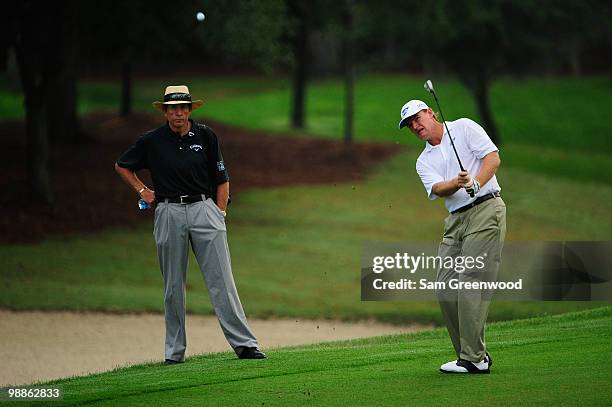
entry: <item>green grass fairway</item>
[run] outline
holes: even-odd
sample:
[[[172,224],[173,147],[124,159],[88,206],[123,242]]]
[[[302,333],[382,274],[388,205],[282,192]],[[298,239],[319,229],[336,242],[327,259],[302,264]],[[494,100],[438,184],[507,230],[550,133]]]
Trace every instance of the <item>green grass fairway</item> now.
[[[383,164],[367,181],[361,183],[282,188],[237,194],[229,210],[228,225],[234,275],[247,314],[258,317],[277,316],[315,318],[366,319],[371,318],[398,323],[414,321],[441,323],[441,316],[437,304],[410,302],[360,302],[360,262],[362,241],[439,240],[446,214],[442,201],[429,202],[414,170],[415,151],[408,151]],[[151,223],[137,229],[112,231],[71,239],[55,239],[33,246],[1,246],[0,253],[4,265],[0,273],[0,307],[19,309],[54,309],[161,312],[163,308],[161,278],[157,263]],[[603,203],[612,201],[612,187],[605,185],[584,185],[572,181],[555,180],[502,166],[499,176],[508,208],[508,240],[609,240],[612,229],[612,207]],[[489,318],[496,320],[563,312],[595,306],[587,302],[508,303],[494,302]],[[213,313],[200,273],[192,258],[188,278],[187,308],[190,312]],[[597,196],[598,200],[586,200],[583,196]]]
[[[593,310],[556,316],[492,324],[488,328],[489,349],[494,359],[493,372],[489,375],[446,375],[437,371],[439,365],[453,358],[450,342],[445,331],[441,329],[409,335],[398,335],[274,350],[268,350],[268,360],[242,361],[229,353],[220,353],[191,358],[182,366],[142,365],[107,373],[45,383],[63,388],[65,401],[52,405],[94,405],[109,406],[124,405],[137,406],[200,405],[231,406],[341,405],[360,406],[413,405],[476,406],[517,405],[548,406],[602,406],[612,404],[612,391],[609,384],[612,371],[609,339],[612,334],[612,306]]]

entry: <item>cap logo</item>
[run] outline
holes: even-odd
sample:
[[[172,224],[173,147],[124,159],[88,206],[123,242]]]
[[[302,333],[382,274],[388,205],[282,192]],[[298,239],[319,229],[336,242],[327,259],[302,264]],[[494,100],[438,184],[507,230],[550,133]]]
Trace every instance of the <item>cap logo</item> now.
[[[401,115],[402,117],[406,115],[408,111],[408,108],[404,108],[401,112]]]

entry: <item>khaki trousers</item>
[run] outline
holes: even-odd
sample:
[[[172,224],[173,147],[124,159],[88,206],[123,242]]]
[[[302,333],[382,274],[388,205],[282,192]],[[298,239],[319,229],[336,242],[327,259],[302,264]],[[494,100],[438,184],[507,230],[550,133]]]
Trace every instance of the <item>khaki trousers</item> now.
[[[183,361],[185,357],[186,341],[185,307],[186,299],[186,277],[188,262],[189,244],[191,246],[207,286],[212,304],[222,330],[232,349],[239,346],[258,347],[257,340],[249,327],[237,292],[232,273],[230,256],[226,236],[225,220],[220,210],[210,198],[193,204],[158,203],[155,213],[154,233],[159,261],[164,283],[165,321],[166,328],[165,351],[165,359]]]
[[[437,281],[445,283],[446,288],[438,290],[437,294],[444,319],[457,357],[476,363],[484,359],[486,350],[485,339],[485,325],[492,294],[491,290],[456,288],[449,288],[452,279],[455,284],[483,281],[496,281],[506,230],[506,210],[505,203],[499,196],[488,200],[464,212],[449,215],[445,220],[444,235],[437,254],[443,259],[450,257],[456,260],[453,267],[443,264],[438,270]],[[467,266],[469,257],[476,259]]]

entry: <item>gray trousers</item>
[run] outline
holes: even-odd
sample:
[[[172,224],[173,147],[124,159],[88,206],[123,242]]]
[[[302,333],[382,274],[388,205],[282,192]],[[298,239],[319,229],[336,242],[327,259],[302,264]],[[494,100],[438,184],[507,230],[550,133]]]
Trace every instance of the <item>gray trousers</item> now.
[[[468,283],[483,281],[496,281],[501,261],[501,256],[506,230],[506,207],[502,199],[498,197],[482,203],[464,212],[449,215],[445,221],[444,236],[439,248],[438,256],[442,258],[480,258],[478,266],[462,267],[441,267],[438,271],[437,280],[448,285],[451,280]],[[437,291],[442,313],[457,357],[476,363],[483,360],[486,352],[485,335],[485,325],[493,292],[489,290],[475,289],[447,289]]]
[[[207,286],[212,304],[223,332],[232,348],[240,346],[258,347],[257,341],[249,327],[234,283],[226,234],[225,220],[221,211],[211,199],[186,205],[160,202],[155,209],[154,233],[159,261],[164,283],[165,315],[166,334],[165,343],[165,359],[183,361],[185,357],[186,343],[185,315],[186,293],[186,277],[190,243]]]

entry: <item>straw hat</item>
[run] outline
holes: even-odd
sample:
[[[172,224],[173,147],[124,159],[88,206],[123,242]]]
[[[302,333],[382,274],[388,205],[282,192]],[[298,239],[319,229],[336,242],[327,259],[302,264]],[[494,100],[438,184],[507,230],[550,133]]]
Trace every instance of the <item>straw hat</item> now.
[[[196,100],[192,101],[191,95],[187,86],[183,85],[177,85],[175,86],[166,86],[163,102],[157,101],[152,103],[153,107],[163,111],[163,105],[186,104],[192,104],[192,110],[196,109],[203,105],[203,100]]]

